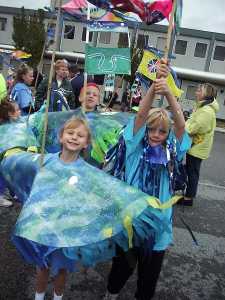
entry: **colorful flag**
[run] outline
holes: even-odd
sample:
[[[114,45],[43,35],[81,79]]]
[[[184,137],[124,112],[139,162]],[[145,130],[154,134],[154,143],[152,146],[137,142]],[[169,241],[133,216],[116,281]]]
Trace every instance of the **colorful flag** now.
[[[169,14],[171,13],[172,9],[172,0],[159,0],[155,1],[149,1],[149,3],[147,5],[147,10],[146,23],[150,25],[151,24],[157,23],[161,21],[166,18],[169,19]]]
[[[138,15],[140,19],[148,24],[156,23],[168,17],[172,9],[172,0],[129,0],[123,1],[125,0],[110,0],[112,1],[104,0],[89,0],[92,4],[96,6],[106,10],[111,11],[117,16],[125,15],[125,13],[130,13]]]
[[[85,63],[85,71],[89,74],[126,74],[131,75],[131,67],[130,48],[102,48],[92,47],[86,44],[86,49],[85,54],[86,52]]]
[[[82,21],[86,21],[87,20],[88,2],[85,0],[72,0],[61,6],[63,10],[63,11],[70,16],[74,17]],[[89,3],[90,11],[90,18],[93,20],[109,21],[114,22],[121,22],[122,20],[121,18],[116,16],[111,12],[105,10],[95,6],[95,5]]]
[[[157,56],[156,52],[153,50],[154,51],[148,50],[144,50],[144,52],[141,63],[140,64],[137,71],[138,72],[146,77],[151,80],[155,80],[156,78],[157,65],[159,64],[160,56]],[[167,78],[168,87],[169,86],[173,95],[179,98],[183,92],[182,90],[178,88],[173,77],[171,72]]]

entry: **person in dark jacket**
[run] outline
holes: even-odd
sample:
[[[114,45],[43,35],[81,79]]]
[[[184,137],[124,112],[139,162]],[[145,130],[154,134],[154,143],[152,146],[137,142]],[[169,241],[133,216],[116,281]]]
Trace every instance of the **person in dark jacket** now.
[[[51,94],[50,98],[49,111],[59,111],[71,109],[75,109],[76,107],[73,93],[71,84],[68,78],[69,71],[68,70],[68,65],[67,61],[63,60],[57,60],[55,63],[55,75],[52,82],[51,89]],[[36,92],[35,103],[35,110],[39,110],[42,105],[47,97],[48,82],[48,78],[44,78],[39,85]]]

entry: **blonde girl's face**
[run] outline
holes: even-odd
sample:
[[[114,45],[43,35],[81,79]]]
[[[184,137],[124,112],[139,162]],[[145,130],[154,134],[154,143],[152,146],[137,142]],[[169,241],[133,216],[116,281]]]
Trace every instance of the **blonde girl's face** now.
[[[87,128],[82,124],[77,124],[79,125],[75,128],[65,128],[60,138],[60,142],[62,146],[62,152],[64,151],[75,152],[79,152],[87,148],[89,143],[88,142],[89,135],[88,134]]]
[[[93,86],[88,86],[86,90],[86,99],[84,99],[84,91],[81,93],[80,98],[80,102],[84,105],[87,110],[91,111],[95,110],[96,107],[99,103],[100,97],[100,93],[98,88]]]
[[[154,122],[153,124],[149,124],[147,128],[148,128],[148,141],[151,147],[157,146],[163,144],[167,138],[168,134],[168,130],[164,125],[162,122]]]
[[[31,85],[34,79],[33,74],[33,70],[29,70],[26,74],[22,75],[22,78],[25,84],[30,85]]]

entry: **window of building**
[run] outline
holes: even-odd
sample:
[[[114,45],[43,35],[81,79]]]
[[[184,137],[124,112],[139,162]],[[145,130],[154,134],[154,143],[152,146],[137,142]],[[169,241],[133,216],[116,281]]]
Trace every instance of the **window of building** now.
[[[214,60],[224,61],[225,59],[225,47],[221,46],[217,46],[215,47],[214,56]]]
[[[186,53],[187,45],[187,41],[183,40],[178,40],[176,41],[175,52],[176,54],[185,55]]]
[[[119,34],[118,47],[127,47],[129,46],[128,35],[127,33],[121,33]]]
[[[157,39],[157,43],[156,47],[159,51],[160,50],[164,51],[166,43],[166,38],[162,37],[158,37]]]
[[[82,41],[84,41],[85,43],[86,39],[86,27],[83,27],[82,37]],[[91,42],[92,41],[93,33],[94,32],[89,32],[89,41]]]
[[[110,44],[111,36],[111,32],[100,32],[100,37],[99,42],[103,44]]]
[[[149,36],[147,35],[139,34],[137,40],[137,48],[142,49],[147,46],[148,46],[148,44]]]
[[[65,25],[64,32],[64,39],[74,39],[75,31],[75,26],[71,25]]]
[[[186,98],[186,99],[191,100],[195,100],[196,98],[195,94],[197,87],[192,85],[191,85],[187,87]]]
[[[5,31],[6,29],[7,18],[0,18],[0,31]]]
[[[194,55],[196,57],[204,58],[206,55],[207,48],[207,44],[203,43],[196,43],[196,45]]]

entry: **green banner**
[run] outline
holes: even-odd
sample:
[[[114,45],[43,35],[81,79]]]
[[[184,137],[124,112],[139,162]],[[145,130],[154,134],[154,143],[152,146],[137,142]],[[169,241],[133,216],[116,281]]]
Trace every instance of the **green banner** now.
[[[86,44],[85,70],[89,74],[126,74],[130,75],[131,69],[130,48],[100,48],[92,47]]]

